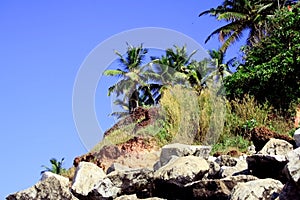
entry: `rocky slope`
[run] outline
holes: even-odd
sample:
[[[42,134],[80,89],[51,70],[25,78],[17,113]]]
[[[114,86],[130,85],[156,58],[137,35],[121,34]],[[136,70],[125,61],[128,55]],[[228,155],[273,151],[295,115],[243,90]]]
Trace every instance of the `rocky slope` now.
[[[70,183],[67,178],[47,172],[43,174],[42,179],[32,187],[8,196],[6,200],[23,199],[27,200],[40,199],[89,199],[93,200],[104,199],[117,199],[121,200],[140,199],[222,199],[226,200],[259,199],[263,200],[268,199],[293,200],[300,199],[300,148],[295,148],[288,142],[278,139],[269,139],[260,151],[252,154],[235,157],[229,155],[209,156],[211,146],[196,146],[180,144],[170,144],[158,149],[146,148],[142,151],[137,144],[142,142],[137,140],[127,147],[108,147],[97,154],[86,155],[75,160],[76,170],[75,176]]]

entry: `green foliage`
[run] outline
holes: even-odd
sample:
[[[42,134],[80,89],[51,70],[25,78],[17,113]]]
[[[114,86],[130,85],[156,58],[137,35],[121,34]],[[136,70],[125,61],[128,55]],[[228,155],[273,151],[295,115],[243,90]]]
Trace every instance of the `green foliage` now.
[[[57,174],[60,174],[65,172],[66,170],[66,169],[62,167],[64,159],[63,157],[61,160],[61,161],[56,160],[58,159],[52,158],[51,160],[50,158],[51,168],[48,167],[44,165],[41,166],[46,169],[42,171],[41,170],[41,174],[47,171]]]
[[[265,102],[266,100],[277,110],[287,111],[293,101],[297,100],[300,95],[300,56],[299,58],[300,46],[299,42],[300,40],[300,12],[299,3],[290,11],[284,9],[277,12],[274,18],[270,19],[270,24],[272,24],[273,29],[269,36],[265,38],[246,52],[246,61],[244,65],[239,67],[236,73],[231,76],[226,78],[225,83],[227,94],[229,98],[241,98],[247,93],[252,95],[261,103]]]
[[[134,137],[134,131],[135,123],[132,123],[130,124],[118,127],[117,129],[113,131],[107,136],[105,136],[103,140],[94,147],[91,151],[92,152],[98,151],[105,146],[114,145],[120,144],[125,142],[129,140]]]
[[[267,124],[268,117],[270,110],[270,106],[266,103],[262,105],[257,103],[253,97],[246,95],[241,99],[237,99],[230,101],[228,101],[226,107],[227,107],[226,122],[225,120],[224,134],[230,135],[234,135],[238,136],[239,135],[244,137],[249,138],[250,131],[254,128],[258,126]]]
[[[212,146],[212,151],[211,153],[213,154],[217,152],[220,152],[225,153],[229,150],[231,149],[235,149],[241,152],[246,152],[248,147],[251,145],[251,142],[243,137],[244,136],[237,135],[239,136],[227,135],[223,134],[219,140],[220,142],[217,143]]]
[[[217,34],[219,35],[219,39],[222,43],[220,50],[223,52],[225,52],[229,46],[239,40],[242,36],[245,30],[249,30],[249,35],[247,39],[248,45],[252,45],[260,41],[263,37],[269,33],[269,28],[267,23],[267,19],[274,14],[274,13],[278,8],[279,3],[279,8],[284,5],[284,1],[273,1],[251,0],[224,0],[220,5],[215,8],[212,8],[201,13],[199,16],[205,15],[209,15],[214,17],[220,21],[225,21],[227,24],[217,29],[211,33],[208,37],[205,42],[211,39],[212,36]]]
[[[165,132],[169,137],[170,134],[173,142],[179,142],[188,144],[192,144],[198,132],[199,128],[199,106],[197,100],[197,93],[190,88],[186,88],[180,85],[176,85],[171,88],[168,88],[163,91],[162,97],[160,101],[161,108],[166,120],[166,123],[170,125],[163,127],[166,129]]]

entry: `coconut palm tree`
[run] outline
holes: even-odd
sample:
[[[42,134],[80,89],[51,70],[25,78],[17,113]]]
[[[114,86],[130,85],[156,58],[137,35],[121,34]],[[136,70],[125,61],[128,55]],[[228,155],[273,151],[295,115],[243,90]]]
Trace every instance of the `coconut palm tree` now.
[[[161,56],[160,58],[156,57],[152,57],[152,63],[157,67],[156,71],[160,76],[163,82],[162,85],[168,85],[179,84],[188,85],[194,87],[199,93],[201,89],[201,82],[202,76],[205,72],[207,65],[207,60],[205,60],[200,62],[192,60],[192,56],[198,51],[195,50],[190,54],[187,53],[186,45],[181,48],[175,45],[174,44],[174,48],[167,49],[165,55]]]
[[[64,159],[63,157],[61,160],[61,161],[56,160],[58,159],[53,158],[51,160],[50,158],[51,168],[48,167],[44,165],[41,166],[46,169],[42,171],[41,170],[41,174],[42,174],[47,171],[57,174],[61,174],[62,172],[66,171],[66,169],[62,167]]]
[[[219,35],[219,40],[223,43],[220,49],[221,51],[225,52],[229,46],[240,39],[245,31],[248,30],[249,34],[247,38],[247,44],[251,46],[259,41],[268,34],[270,28],[267,23],[268,17],[271,17],[280,6],[285,4],[287,1],[279,0],[275,1],[273,0],[269,0],[265,1],[261,0],[224,0],[223,3],[216,8],[212,8],[203,12],[198,15],[200,16],[205,15],[209,15],[214,17],[218,20],[228,22],[227,24],[215,30],[209,35],[205,41],[206,42],[211,39],[211,37],[217,34]]]
[[[119,118],[127,114],[132,112],[135,108],[143,104],[154,104],[156,101],[151,92],[156,89],[154,84],[149,85],[148,81],[158,79],[158,75],[151,70],[148,65],[144,65],[143,61],[149,49],[143,48],[142,44],[137,47],[127,44],[127,51],[125,57],[117,51],[114,51],[119,58],[119,62],[122,68],[105,70],[103,74],[107,76],[112,76],[121,78],[122,79],[108,89],[108,93],[109,97],[112,93],[115,93],[117,97],[122,96],[122,99],[117,99],[114,103],[121,106],[125,112],[119,112],[113,113],[111,114]]]
[[[206,81],[210,79],[211,79],[218,82],[219,81],[223,81],[224,78],[232,74],[232,73],[229,68],[233,65],[236,60],[236,58],[233,58],[228,61],[225,64],[224,61],[225,55],[223,51],[219,50],[209,50],[208,52],[211,58],[211,64],[210,62],[211,67],[209,68],[209,72],[205,78],[201,81]]]

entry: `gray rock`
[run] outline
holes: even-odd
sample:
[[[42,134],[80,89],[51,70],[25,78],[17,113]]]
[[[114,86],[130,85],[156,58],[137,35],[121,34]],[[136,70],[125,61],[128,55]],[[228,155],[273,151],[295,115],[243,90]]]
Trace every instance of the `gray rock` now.
[[[113,163],[107,170],[106,173],[108,174],[114,171],[126,171],[130,170],[130,168],[121,164],[117,163]]]
[[[209,164],[209,169],[207,174],[205,174],[204,178],[207,179],[215,179],[220,178],[219,174],[221,169],[220,165],[217,163],[213,161],[210,161]]]
[[[60,181],[64,182],[68,179],[67,178],[57,174],[53,173],[49,171],[47,171],[43,173],[41,178],[40,181],[46,180],[47,178],[51,177],[55,177],[57,179],[62,180]]]
[[[299,186],[296,185],[296,183],[290,180],[289,180],[284,186],[282,190],[282,191],[279,196],[279,200],[300,200],[300,190]]]
[[[256,177],[252,176],[240,175],[242,176],[235,176],[227,177],[223,179],[206,180],[202,180],[191,183],[186,185],[185,187],[190,190],[191,194],[188,199],[213,199],[224,200],[228,200],[231,194],[231,190],[239,183],[242,182],[246,182],[257,179]]]
[[[88,199],[114,198],[126,194],[135,194],[139,197],[146,198],[152,196],[153,186],[153,171],[146,169],[132,169],[128,171],[114,171],[107,175],[106,178],[102,179],[97,185],[88,195]]]
[[[169,181],[169,180],[178,182],[178,184],[185,184],[189,182],[193,181],[196,179],[201,179],[204,175],[209,169],[209,165],[205,159],[200,157],[192,156],[186,156],[184,157],[179,157],[175,159],[174,159],[164,166],[157,170],[154,174],[154,179],[164,180],[165,181]]]
[[[87,196],[89,192],[93,189],[98,182],[106,176],[105,172],[95,164],[88,162],[80,162],[76,170],[73,182],[71,189],[74,194],[79,197],[83,196]]]
[[[233,166],[231,166],[223,165],[220,170],[219,175],[220,178],[226,178],[224,177],[240,174],[248,174],[248,168],[246,160],[244,157],[239,157],[241,158],[231,158],[234,159],[236,162],[237,163]]]
[[[255,146],[254,145],[250,145],[247,149],[248,154],[250,154],[251,155],[256,153]]]
[[[297,147],[300,147],[300,128],[298,128],[294,133],[294,139]]]
[[[215,161],[217,163],[222,167],[223,166],[233,167],[236,166],[237,162],[238,162],[237,159],[232,157],[228,155],[222,155],[218,157],[217,157]]]
[[[115,198],[115,200],[137,200],[141,199],[139,198],[134,194],[132,195],[125,195]],[[156,197],[152,197],[150,198],[146,198],[143,200],[163,200],[163,199]]]
[[[233,189],[230,200],[241,200],[239,199],[256,200],[258,199],[263,200],[267,200],[274,199],[280,195],[278,194],[282,191],[283,185],[280,181],[267,178],[269,179],[263,179],[255,180],[244,183],[238,183]]]
[[[211,146],[192,145],[188,145],[176,143],[174,144],[169,144],[162,147],[161,152],[160,158],[161,166],[163,166],[167,164],[173,155],[174,156],[182,157],[191,155],[201,157],[205,159],[208,159],[210,151],[211,151]]]
[[[27,189],[8,196],[6,199],[9,200],[51,200],[55,199],[60,200],[74,200],[78,199],[74,196],[73,196],[69,189],[69,179],[58,175],[52,175],[48,174],[49,176],[48,178],[44,177],[44,179],[36,184],[32,187]]]
[[[293,146],[288,142],[284,140],[279,139],[271,138],[262,149],[263,150],[259,151],[259,154],[268,155],[282,155],[286,156],[288,152],[292,151],[293,150]]]
[[[122,191],[121,192],[121,187],[116,187],[109,178],[105,178],[101,180],[87,196],[88,199],[93,199],[110,198],[116,198]]]
[[[300,187],[300,147],[298,147],[298,148],[288,153],[287,158],[289,161],[285,168],[285,172],[288,177],[288,179],[293,181],[294,182]]]
[[[298,148],[288,153],[287,158],[289,161],[287,165],[285,166],[284,171],[285,174],[288,180],[285,185],[280,196],[280,200],[287,200],[291,199],[296,200],[300,199],[300,149],[298,146]]]

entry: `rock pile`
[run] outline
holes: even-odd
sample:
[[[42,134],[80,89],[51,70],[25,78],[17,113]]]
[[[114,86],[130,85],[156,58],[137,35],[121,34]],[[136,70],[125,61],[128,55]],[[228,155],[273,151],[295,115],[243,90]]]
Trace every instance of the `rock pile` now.
[[[260,151],[250,155],[243,155],[237,158],[226,155],[221,155],[217,157],[209,156],[211,147],[207,146],[194,146],[179,144],[172,144],[164,146],[161,150],[160,157],[151,169],[147,168],[131,168],[114,163],[106,172],[95,164],[82,161],[78,164],[74,178],[70,185],[67,178],[47,172],[37,184],[30,188],[10,195],[6,198],[7,200],[24,199],[28,200],[39,199],[57,199],[71,200],[80,199],[87,200],[116,199],[120,200],[143,199],[197,199],[240,200],[244,199],[251,200],[259,199],[262,200],[272,199],[287,200],[295,200],[300,199],[300,148],[293,149],[292,145],[283,140],[277,139],[270,139]]]

